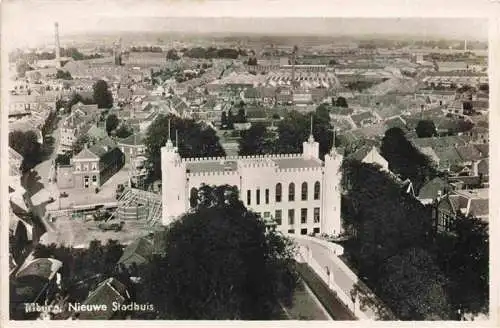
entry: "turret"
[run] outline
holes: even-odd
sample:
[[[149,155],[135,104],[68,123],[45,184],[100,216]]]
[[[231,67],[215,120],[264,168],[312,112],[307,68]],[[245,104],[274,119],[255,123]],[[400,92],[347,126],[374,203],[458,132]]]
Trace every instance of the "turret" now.
[[[322,197],[321,232],[331,235],[337,235],[342,232],[341,211],[341,182],[342,174],[341,169],[343,160],[343,156],[335,150],[335,132],[334,130],[333,144],[329,153],[325,155],[323,180]]]
[[[170,121],[169,123],[169,136],[165,146],[161,148],[162,187],[162,224],[167,225],[173,221],[176,218],[184,213],[188,208],[186,169],[185,165],[181,160],[181,158],[178,152],[178,147],[175,148],[170,138]]]
[[[319,159],[319,143],[314,140],[313,133],[312,128],[313,130],[313,124],[312,117],[311,115],[311,120],[310,133],[309,137],[307,141],[303,142],[303,157],[306,159]]]

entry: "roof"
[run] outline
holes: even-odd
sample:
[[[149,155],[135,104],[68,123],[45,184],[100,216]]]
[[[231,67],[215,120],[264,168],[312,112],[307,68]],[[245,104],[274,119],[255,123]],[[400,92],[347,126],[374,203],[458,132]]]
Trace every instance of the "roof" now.
[[[475,146],[482,155],[482,156],[487,157],[489,157],[489,144],[476,144],[473,146]]]
[[[89,293],[89,295],[83,304],[86,305],[107,305],[106,311],[101,310],[97,311],[85,311],[79,313],[78,319],[85,320],[91,319],[96,320],[104,320],[109,319],[114,315],[113,304],[123,304],[128,298],[128,293],[125,286],[120,282],[114,278],[110,278],[99,284],[97,288]]]
[[[274,161],[278,166],[281,169],[302,168],[308,168],[321,167],[323,163],[319,160],[313,159],[307,159],[298,157],[296,158],[292,158],[274,159]]]
[[[433,199],[438,196],[439,191],[442,195],[446,194],[446,192],[452,189],[450,184],[438,177],[437,177],[429,181],[422,186],[419,192],[418,198],[421,199]]]
[[[430,147],[434,148],[441,147],[450,147],[456,145],[467,145],[467,138],[460,136],[447,136],[443,137],[439,137],[419,138],[414,138],[410,140],[415,146],[419,148],[424,147]]]
[[[478,164],[478,173],[486,176],[489,175],[489,159],[488,158],[481,160]]]
[[[103,138],[108,137],[108,136],[105,130],[96,126],[97,125],[92,125],[87,132],[87,133],[90,137],[99,138],[99,139]]]
[[[489,199],[471,199],[469,203],[469,209],[468,214],[477,217],[481,217],[488,216],[489,212]]]
[[[484,157],[480,151],[473,145],[463,145],[465,146],[460,146],[456,147],[456,149],[463,161],[476,161],[481,159],[484,158]]]
[[[62,267],[62,262],[58,260],[54,259],[44,258],[40,258],[29,262],[28,264],[24,264],[16,274],[16,278],[28,276],[38,276],[48,280],[52,279],[57,271]]]
[[[125,145],[129,146],[138,145],[144,145],[144,141],[145,137],[144,134],[140,133],[136,133],[126,137],[128,138],[120,139],[118,142],[119,145]]]
[[[73,159],[99,159],[100,157],[101,156],[97,154],[99,153],[94,153],[94,151],[93,151],[86,146],[78,153],[78,154],[73,157]]]
[[[205,161],[186,163],[186,170],[189,170],[190,173],[213,172],[237,171],[237,161],[225,160],[227,161]]]
[[[437,157],[439,158],[440,164],[449,164],[447,165],[455,164],[459,164],[463,162],[462,158],[458,152],[457,151],[455,147],[439,147],[433,148],[434,152],[435,152]]]
[[[349,158],[354,160],[361,161],[366,157],[373,147],[371,146],[365,146],[361,147],[353,153],[348,156]]]
[[[119,260],[118,264],[130,265],[133,263],[140,265],[147,262],[149,258],[153,252],[153,243],[145,238],[139,238],[125,248],[123,254]]]
[[[389,119],[384,122],[386,129],[395,128],[399,128],[403,130],[403,131],[408,129],[407,126],[406,121],[399,116],[397,116],[397,117]]]

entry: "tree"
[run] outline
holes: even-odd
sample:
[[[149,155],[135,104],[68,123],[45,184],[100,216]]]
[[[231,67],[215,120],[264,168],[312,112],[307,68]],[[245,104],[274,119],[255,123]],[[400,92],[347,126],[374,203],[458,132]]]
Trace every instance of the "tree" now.
[[[274,318],[280,302],[289,304],[297,281],[297,275],[293,269],[294,257],[293,243],[274,230],[266,230],[265,222],[254,213],[248,210],[238,198],[237,187],[224,186],[216,187],[202,186],[194,209],[172,224],[166,234],[165,258],[156,258],[144,269],[140,270],[142,283],[139,289],[138,302],[152,302],[155,306],[155,317],[162,319],[219,320],[262,320]]]
[[[414,187],[417,192],[425,182],[435,177],[437,173],[430,159],[419,151],[411,142],[407,140],[403,131],[399,128],[392,128],[387,130],[383,138],[381,148],[381,154],[389,163],[389,169],[395,173],[400,175],[404,179],[409,178],[413,183]]]
[[[347,108],[348,106],[346,98],[339,96],[336,101],[336,106],[339,107],[343,107]]]
[[[181,58],[178,55],[176,50],[175,49],[172,49],[168,50],[168,51],[166,56],[167,60],[177,60]]]
[[[234,129],[234,123],[241,123],[237,120],[238,118],[238,117],[236,118],[234,117],[231,109],[228,110],[227,119],[227,129],[231,130]]]
[[[110,114],[106,119],[106,130],[108,134],[108,135],[114,130],[118,127],[119,121],[119,120],[115,114]]]
[[[147,131],[145,141],[146,149],[148,160],[153,166],[152,178],[161,178],[161,162],[160,149],[166,144],[169,135],[173,137],[177,131],[180,156],[185,158],[196,157],[216,157],[226,155],[214,130],[208,127],[189,119],[182,119],[172,115],[165,116],[161,114],[151,125]],[[169,126],[169,119],[171,123],[171,131],[168,131],[165,127]]]
[[[70,73],[71,72],[60,70],[58,68],[56,75],[56,79],[72,80],[73,79]]]
[[[85,134],[86,135],[81,135],[74,143],[72,146],[72,151],[73,155],[75,155],[81,152],[86,144],[87,144],[91,141],[89,136]]]
[[[462,313],[488,313],[489,303],[489,240],[488,223],[474,217],[466,217],[463,215],[458,215],[452,223],[450,229],[450,233],[441,233],[437,235],[433,247],[433,251],[439,264],[444,274],[448,277],[449,281],[447,288],[449,293],[451,302],[455,313],[460,309]]]
[[[377,290],[377,294],[387,301],[387,305],[396,313],[399,319],[404,320],[445,320],[450,319],[450,308],[446,291],[446,279],[434,262],[431,255],[426,250],[411,248],[389,259],[382,265],[380,286]]]
[[[228,119],[227,115],[225,111],[223,111],[221,115],[221,127],[222,129],[226,129],[228,125]]]
[[[103,80],[99,80],[94,84],[93,89],[93,97],[95,102],[98,106],[98,108],[111,108],[113,105],[113,98],[111,93],[108,89],[108,87],[107,83]]]
[[[23,161],[21,165],[21,171],[25,172],[35,167],[41,161],[41,157],[42,153],[40,143],[38,142],[38,138],[37,134],[33,131],[28,131],[24,132],[22,131],[16,130],[9,133],[9,146],[21,155],[23,156]]]
[[[279,153],[302,153],[302,143],[308,139],[310,132],[310,128],[311,114],[302,114],[296,111],[292,111],[285,116],[278,124],[278,138],[276,141],[276,151]],[[325,154],[331,150],[333,142],[333,127],[330,121],[329,112],[327,106],[319,106],[312,115],[313,123],[313,137],[319,144],[319,148],[320,158],[323,158]],[[337,141],[336,146],[339,146]]]
[[[133,130],[126,125],[122,124],[116,131],[116,136],[119,138],[126,138],[133,134]]]
[[[261,123],[257,123],[251,125],[250,129],[241,132],[241,136],[238,141],[239,147],[239,156],[254,155],[260,155],[269,154],[274,152],[274,142],[273,138],[271,134],[267,129],[265,125]]]
[[[416,132],[418,137],[421,138],[425,138],[432,137],[437,135],[437,131],[433,121],[431,120],[420,120],[417,125],[416,128]]]
[[[16,71],[19,77],[23,78],[24,77],[25,77],[26,72],[29,71],[34,70],[24,61],[22,61],[22,62],[16,65]]]
[[[247,121],[247,120],[244,107],[244,103],[240,102],[240,107],[237,114],[236,119],[235,119],[237,123],[246,123]]]

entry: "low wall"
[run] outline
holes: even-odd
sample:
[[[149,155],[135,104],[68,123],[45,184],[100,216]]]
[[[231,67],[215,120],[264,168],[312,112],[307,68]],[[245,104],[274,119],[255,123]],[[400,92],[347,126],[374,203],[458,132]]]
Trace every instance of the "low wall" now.
[[[355,316],[361,320],[380,320],[382,316],[392,316],[389,310],[384,308],[381,302],[373,293],[339,257],[343,252],[342,246],[313,237],[298,235],[286,235],[296,242],[298,250],[296,257],[297,261],[307,263],[324,282],[328,285],[331,290],[335,292],[341,301],[353,312]]]

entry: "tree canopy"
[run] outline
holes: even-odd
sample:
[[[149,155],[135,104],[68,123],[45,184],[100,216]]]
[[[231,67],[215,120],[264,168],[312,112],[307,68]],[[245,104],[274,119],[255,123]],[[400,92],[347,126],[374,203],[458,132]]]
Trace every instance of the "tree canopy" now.
[[[58,69],[56,74],[56,78],[58,79],[71,80],[73,79],[70,72],[61,70]]]
[[[319,149],[320,157],[323,158],[325,154],[329,152],[332,147],[333,141],[333,127],[330,121],[329,111],[326,106],[319,106],[313,114],[304,114],[294,111],[287,114],[278,124],[278,138],[276,142],[276,151],[279,153],[302,153],[303,142],[307,140],[310,133],[310,125],[311,115],[313,119],[313,134],[314,138],[319,144]]]
[[[381,155],[388,161],[390,170],[395,173],[400,175],[404,179],[410,179],[414,185],[415,191],[418,191],[425,182],[435,177],[437,173],[430,159],[419,151],[406,137],[403,131],[399,128],[392,128],[387,130],[382,140]]]
[[[42,149],[40,143],[38,143],[38,137],[34,131],[27,131],[25,132],[16,130],[9,133],[9,146],[21,155],[23,156],[23,161],[20,168],[23,172],[31,169],[35,167],[41,160],[42,153]]]
[[[113,98],[111,93],[108,89],[108,86],[105,80],[99,80],[94,84],[93,89],[93,97],[95,102],[98,106],[98,108],[111,108],[113,105]]]
[[[182,119],[172,115],[160,115],[151,125],[146,134],[145,143],[148,160],[153,166],[152,177],[156,179],[161,177],[161,157],[160,150],[166,143],[170,134],[172,142],[176,142],[175,138],[177,130],[179,152],[180,156],[185,158],[194,157],[212,157],[225,156],[225,152],[220,143],[215,131],[209,127],[190,119]],[[169,127],[169,119],[171,124],[170,132],[166,127]]]
[[[240,137],[238,141],[239,147],[239,155],[245,156],[246,155],[262,155],[269,154],[274,152],[274,138],[271,132],[269,132],[264,124],[260,123],[254,123],[248,130],[242,131]]]
[[[416,130],[417,136],[420,138],[426,138],[436,136],[437,132],[434,122],[431,120],[421,120],[417,123]]]
[[[477,218],[460,215],[452,222],[450,233],[442,233],[437,236],[433,247],[433,251],[436,255],[437,263],[439,263],[442,270],[449,279],[447,287],[450,295],[450,301],[455,309],[461,309],[462,313],[488,313],[489,301],[489,239],[488,224]]]
[[[133,134],[133,130],[131,128],[124,124],[121,124],[116,131],[116,136],[119,138],[126,138]]]
[[[294,250],[291,242],[275,230],[267,230],[264,222],[254,213],[248,210],[238,198],[238,191],[236,187],[224,186],[216,187],[202,186],[198,192],[195,209],[170,225],[165,237],[165,257],[155,258],[145,270],[140,270],[143,282],[138,297],[155,304],[158,317],[162,319],[221,320],[233,319],[250,320],[259,320],[272,319],[280,302],[289,303],[298,278],[292,267]]]
[[[108,135],[119,126],[119,121],[118,117],[114,114],[111,114],[107,116],[106,121],[106,130],[108,134]]]

